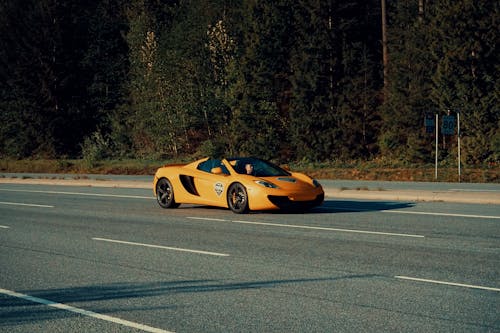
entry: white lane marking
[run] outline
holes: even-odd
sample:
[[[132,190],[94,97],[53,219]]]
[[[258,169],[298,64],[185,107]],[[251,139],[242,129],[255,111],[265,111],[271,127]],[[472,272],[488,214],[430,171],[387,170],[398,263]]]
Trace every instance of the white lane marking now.
[[[465,284],[450,282],[442,281],[427,279],[418,278],[403,276],[395,276],[395,278],[400,279],[407,280],[430,283],[461,287],[477,289],[500,292],[500,288],[489,287],[476,285]]]
[[[500,190],[492,190],[486,189],[482,190],[476,189],[450,189],[447,191],[458,192],[500,192]]]
[[[425,215],[438,216],[459,217],[472,218],[495,219],[500,219],[500,216],[479,215],[465,214],[446,213],[434,212],[411,211],[395,210],[376,210],[355,208],[343,207],[336,207],[333,209],[338,210],[358,212],[378,211],[383,213],[404,214]],[[326,207],[322,209],[327,209]]]
[[[313,230],[318,230],[329,231],[344,232],[365,234],[369,234],[389,236],[411,237],[416,238],[423,238],[426,236],[420,235],[406,234],[383,232],[372,231],[360,230],[346,229],[323,227],[319,227],[299,225],[290,225],[271,223],[257,222],[228,220],[207,218],[197,217],[186,217],[189,219],[197,220],[216,221],[234,223],[255,225],[270,226],[274,227],[291,228]]]
[[[86,196],[105,197],[125,198],[142,199],[156,199],[152,196],[145,196],[123,195],[106,194],[92,193],[77,192],[55,191],[50,191],[30,190],[26,190],[4,189],[0,189],[0,191],[16,192],[35,193],[53,194],[74,195]]]
[[[229,220],[217,218],[206,218],[202,217],[204,218],[198,217],[186,217],[189,219],[195,219],[195,220],[197,219],[209,221],[226,222],[230,222]]]
[[[30,204],[23,203],[9,202],[0,202],[1,205],[5,205],[22,206],[34,207],[43,208],[54,208],[54,206],[48,205]]]
[[[7,226],[0,225],[0,228],[4,229],[8,229],[11,227]]]
[[[9,296],[26,300],[32,302],[41,304],[61,310],[67,311],[79,314],[85,316],[105,321],[114,323],[132,328],[154,333],[171,333],[165,330],[126,320],[121,319],[119,318],[101,314],[92,311],[86,310],[61,303],[58,303],[53,301],[32,296],[0,288],[0,293]]]
[[[200,254],[210,255],[215,256],[221,256],[226,257],[230,254],[226,254],[214,252],[204,251],[188,249],[183,248],[171,247],[156,245],[140,243],[109,239],[94,237],[96,238],[92,238],[93,240],[100,241],[115,243],[130,245],[146,247],[153,248],[163,249],[176,251],[193,253]]]
[[[424,212],[420,211],[408,211],[388,210],[381,210],[381,212],[388,213],[401,214],[405,214],[426,215],[438,216],[457,217],[474,218],[493,219],[500,219],[500,216],[477,215],[464,214],[446,213],[444,213]]]

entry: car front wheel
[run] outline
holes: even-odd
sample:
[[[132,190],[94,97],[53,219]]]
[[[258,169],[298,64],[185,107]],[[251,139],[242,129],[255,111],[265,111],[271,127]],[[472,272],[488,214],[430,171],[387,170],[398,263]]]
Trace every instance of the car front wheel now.
[[[180,205],[175,202],[173,189],[172,185],[168,179],[162,178],[157,182],[156,189],[156,196],[158,204],[163,208],[176,208]]]
[[[235,213],[241,214],[249,212],[248,197],[247,192],[245,188],[242,184],[238,183],[233,183],[229,188],[227,194],[227,200],[229,208]]]

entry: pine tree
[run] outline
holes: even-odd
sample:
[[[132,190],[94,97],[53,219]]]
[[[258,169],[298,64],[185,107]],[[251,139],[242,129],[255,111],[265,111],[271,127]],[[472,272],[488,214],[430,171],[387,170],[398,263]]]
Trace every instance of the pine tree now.
[[[295,158],[304,158],[315,161],[331,158],[338,152],[338,142],[341,135],[337,113],[338,106],[336,96],[339,90],[339,75],[338,68],[340,45],[336,44],[338,40],[335,34],[337,21],[336,11],[330,2],[319,0],[315,1],[300,1],[295,8],[295,21],[297,26],[296,39],[291,60],[291,69],[292,97],[290,105],[290,132],[292,140],[292,146],[297,148]]]
[[[500,5],[495,1],[474,1],[470,0],[450,1],[446,0],[433,4],[429,8],[432,12],[432,19],[430,23],[432,34],[432,52],[433,58],[436,63],[436,70],[432,78],[433,83],[431,97],[439,108],[444,111],[449,109],[453,112],[460,112],[461,122],[461,128],[464,138],[463,143],[464,161],[476,163],[495,159],[494,155],[498,156],[498,152],[491,139],[500,135],[499,127],[500,121],[500,88],[498,72],[500,67],[498,55],[498,28],[500,21]]]
[[[242,11],[243,21],[240,45],[241,49],[237,64],[230,75],[229,95],[231,99],[230,106],[232,113],[230,132],[230,150],[233,154],[256,155],[268,158],[277,156],[281,148],[281,140],[283,139],[287,120],[283,110],[285,105],[286,95],[288,88],[288,71],[289,44],[293,33],[292,28],[288,23],[290,19],[290,8],[292,1],[283,0],[271,3],[265,3],[254,0],[247,0],[243,2]]]
[[[380,63],[381,57],[379,46],[380,39],[378,34],[374,34],[373,31],[380,31],[380,11],[378,7],[379,1],[351,1],[342,3],[338,10],[339,23],[338,32],[341,47],[341,55],[339,85],[338,94],[339,106],[337,111],[342,135],[337,150],[343,158],[362,158],[366,159],[374,156],[377,152],[376,140],[379,133],[380,119],[378,111],[379,103],[379,93],[382,88],[381,67]]]
[[[418,1],[399,1],[389,7],[389,19],[388,38],[389,60],[387,93],[381,111],[383,124],[379,138],[379,143],[382,155],[391,158],[398,158],[408,161],[430,161],[432,157],[430,142],[432,138],[426,135],[423,129],[423,121],[425,113],[437,111],[435,105],[430,98],[430,78],[435,69],[435,65],[430,56],[430,46],[427,25],[427,15],[423,16],[419,12]]]

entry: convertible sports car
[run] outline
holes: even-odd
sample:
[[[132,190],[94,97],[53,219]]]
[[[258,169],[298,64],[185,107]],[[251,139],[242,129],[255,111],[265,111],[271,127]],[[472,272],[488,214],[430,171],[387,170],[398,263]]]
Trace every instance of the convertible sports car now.
[[[245,213],[251,210],[273,210],[277,209],[294,210],[305,210],[322,204],[324,197],[323,187],[315,180],[303,174],[287,171],[269,162],[253,157],[217,159],[206,158],[187,164],[166,165],[158,169],[154,178],[153,189],[159,205],[164,208],[175,208],[184,203],[215,206],[229,208],[235,213]]]

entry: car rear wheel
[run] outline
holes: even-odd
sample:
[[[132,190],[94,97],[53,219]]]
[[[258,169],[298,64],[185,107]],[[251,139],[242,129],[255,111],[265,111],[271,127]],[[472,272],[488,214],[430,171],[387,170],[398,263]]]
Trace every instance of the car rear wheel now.
[[[162,178],[157,182],[156,189],[156,196],[158,204],[163,208],[176,208],[180,205],[175,202],[173,189],[172,185],[168,179]]]
[[[229,188],[227,194],[227,200],[229,208],[235,213],[241,214],[249,212],[248,197],[247,192],[245,188],[242,184],[238,183],[233,183]]]

